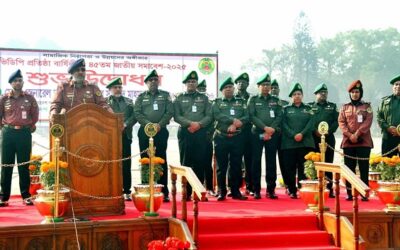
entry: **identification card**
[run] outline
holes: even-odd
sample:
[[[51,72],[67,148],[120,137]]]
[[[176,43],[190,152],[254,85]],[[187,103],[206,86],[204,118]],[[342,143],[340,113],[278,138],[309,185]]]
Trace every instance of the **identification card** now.
[[[22,111],[21,116],[22,114],[22,119],[25,119],[23,120],[27,119],[27,111]]]
[[[235,115],[235,110],[234,109],[230,109],[230,115],[233,115],[231,116]]]
[[[192,111],[193,113],[197,112],[197,106],[193,105],[192,107]]]
[[[271,118],[275,118],[275,114],[273,110],[270,110],[270,116]]]
[[[156,111],[159,109],[158,106],[157,102],[156,104],[155,102],[153,105],[153,110]]]
[[[363,117],[360,113],[359,115],[358,113],[357,118],[358,123],[362,123],[363,121]]]

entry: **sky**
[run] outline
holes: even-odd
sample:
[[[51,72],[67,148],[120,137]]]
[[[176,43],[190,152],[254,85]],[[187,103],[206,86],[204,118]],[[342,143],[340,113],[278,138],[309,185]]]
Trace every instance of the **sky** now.
[[[292,41],[294,23],[300,12],[304,11],[311,23],[311,34],[315,40],[332,37],[337,33],[357,29],[383,29],[391,27],[400,29],[400,21],[398,17],[399,1],[391,0],[374,1],[370,0],[284,0],[274,1],[263,0],[231,1],[205,0],[200,1],[184,0],[116,0],[110,1],[58,0],[14,1],[2,1],[0,19],[0,47],[5,48],[52,49],[94,51],[205,53],[218,53],[220,71],[228,71],[235,74],[240,73],[240,67],[249,60],[260,60],[263,49],[277,48]]]

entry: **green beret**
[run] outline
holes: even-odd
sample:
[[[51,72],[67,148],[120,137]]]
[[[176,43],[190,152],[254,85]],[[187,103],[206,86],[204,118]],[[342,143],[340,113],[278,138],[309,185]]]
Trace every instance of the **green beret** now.
[[[275,79],[273,79],[271,85],[272,86],[277,86],[279,89],[279,85],[277,80]]]
[[[226,85],[230,85],[228,84],[234,85],[233,81],[231,77],[228,77],[226,80],[222,81],[219,85],[219,90],[222,91]]]
[[[328,91],[328,89],[325,83],[320,83],[322,84],[317,85],[314,90],[314,94],[316,94],[321,91]]]
[[[266,82],[271,83],[271,79],[269,74],[266,74],[264,75],[258,80],[257,85],[259,85]]]
[[[390,81],[390,85],[391,83],[393,85],[395,82],[400,81],[400,75],[397,76]]]
[[[107,88],[109,89],[114,86],[122,85],[122,79],[119,77],[116,78],[110,81],[106,87]]]
[[[246,72],[244,73],[243,73],[236,78],[234,82],[236,83],[241,80],[243,80],[249,82],[249,76]]]
[[[204,78],[202,81],[198,83],[197,88],[206,87],[207,87],[206,81]]]
[[[158,79],[158,75],[156,70],[152,70],[146,77],[144,80],[144,82],[147,82],[148,79],[152,77],[157,77]]]
[[[69,74],[73,74],[77,68],[81,67],[85,67],[85,60],[82,58],[77,60],[69,66],[68,72]]]
[[[301,93],[303,93],[302,86],[301,87],[300,83],[295,83],[292,87],[290,93],[289,92],[289,97],[291,97],[293,93],[293,92],[297,91],[301,91]]]
[[[22,74],[20,69],[18,69],[18,70],[14,72],[10,75],[9,80],[8,82],[11,83],[17,78],[22,78]]]
[[[198,82],[198,75],[196,71],[191,71],[184,79],[182,83],[185,83],[189,80],[197,80]]]

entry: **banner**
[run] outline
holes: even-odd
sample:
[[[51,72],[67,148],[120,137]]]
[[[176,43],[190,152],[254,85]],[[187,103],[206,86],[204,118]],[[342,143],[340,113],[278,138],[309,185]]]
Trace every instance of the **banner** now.
[[[12,49],[0,48],[0,81],[1,93],[5,93],[11,89],[8,79],[11,74],[18,69],[22,71],[24,79],[24,90],[34,95],[40,108],[40,120],[48,120],[50,104],[58,84],[68,81],[70,76],[67,72],[69,65],[79,58],[84,58],[86,63],[86,78],[89,82],[97,84],[105,97],[110,96],[106,86],[108,82],[117,77],[121,77],[123,82],[123,95],[135,100],[139,94],[148,89],[143,80],[151,70],[156,69],[160,77],[160,89],[170,92],[172,98],[185,89],[182,80],[191,70],[197,70],[200,82],[204,78],[207,82],[207,91],[211,100],[217,97],[217,70],[218,54],[184,54],[162,53],[140,53],[118,52],[100,52],[33,50]]]

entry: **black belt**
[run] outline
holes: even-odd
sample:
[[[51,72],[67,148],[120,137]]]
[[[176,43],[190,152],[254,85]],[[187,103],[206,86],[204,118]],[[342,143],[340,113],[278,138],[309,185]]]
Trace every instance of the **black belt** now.
[[[219,130],[215,130],[216,133],[221,136],[228,137],[232,137],[240,134],[241,132],[239,129],[237,132],[233,133],[228,133],[222,132]]]
[[[8,128],[14,129],[16,130],[25,129],[29,129],[32,127],[28,126],[19,126],[6,124],[4,125],[3,126],[3,127]]]

